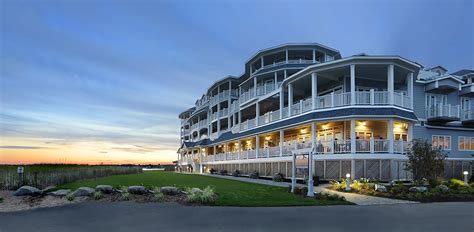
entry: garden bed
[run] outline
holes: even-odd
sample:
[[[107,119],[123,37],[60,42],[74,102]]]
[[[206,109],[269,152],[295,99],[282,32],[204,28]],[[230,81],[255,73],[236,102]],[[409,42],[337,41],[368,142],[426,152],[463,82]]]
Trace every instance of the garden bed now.
[[[422,181],[419,183],[404,183],[400,182],[384,183],[372,182],[362,179],[360,180],[356,180],[350,185],[352,189],[348,192],[380,197],[423,202],[433,202],[474,201],[474,183],[466,185],[461,181],[456,179],[452,179],[448,181],[440,179],[428,181]],[[332,182],[329,188],[337,191],[346,192],[346,180],[338,182]]]

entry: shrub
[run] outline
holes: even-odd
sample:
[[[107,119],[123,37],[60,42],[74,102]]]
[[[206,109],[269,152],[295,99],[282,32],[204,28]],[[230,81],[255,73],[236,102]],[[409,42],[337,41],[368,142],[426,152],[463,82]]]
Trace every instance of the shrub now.
[[[296,186],[294,190],[294,194],[299,195],[301,195],[306,196],[308,192],[308,188],[306,186],[300,187]],[[290,191],[291,189],[291,184],[290,186]]]
[[[214,202],[216,199],[216,195],[214,189],[210,186],[208,186],[201,191],[192,191],[191,187],[186,189],[187,199],[190,202],[197,203],[208,204]]]
[[[317,199],[326,200],[333,200],[344,201],[345,199],[345,197],[334,194],[326,193],[322,192],[320,193],[315,195],[316,200]]]
[[[227,170],[220,170],[219,173],[221,175],[227,175],[228,174]]]
[[[154,194],[154,198],[155,200],[160,202],[164,200],[165,197],[163,193],[159,192],[155,192]]]
[[[66,199],[69,201],[73,201],[75,197],[72,192],[66,195]]]
[[[433,188],[440,185],[445,184],[446,181],[442,178],[433,178],[435,179],[430,179],[428,180],[430,187],[434,187]]]
[[[444,162],[446,155],[442,150],[431,147],[433,146],[425,140],[416,139],[413,140],[407,155],[408,160],[406,166],[406,170],[411,171],[414,180],[419,180],[423,178],[435,178],[444,172]]]
[[[213,168],[212,168],[209,170],[210,174],[216,174],[217,172],[217,170]]]
[[[0,203],[4,202],[3,201],[3,198],[1,196],[0,198]]]
[[[397,184],[391,187],[391,189],[389,191],[390,193],[395,195],[398,194],[403,193],[408,191],[407,187],[400,183]]]
[[[464,182],[460,180],[456,179],[450,179],[449,184],[448,182],[448,187],[453,190],[458,190],[465,186]]]
[[[284,181],[284,177],[283,174],[279,173],[277,173],[273,175],[272,180],[276,182],[282,182]]]
[[[331,181],[331,188],[338,191],[344,191],[346,187],[346,181],[344,180],[340,182],[338,181]]]
[[[121,193],[120,198],[120,200],[125,201],[131,200],[130,199],[130,193],[128,191],[128,187],[124,186],[121,186],[120,189]]]
[[[254,171],[249,174],[249,178],[254,179],[258,179],[259,177],[259,173],[256,171]]]
[[[232,176],[237,177],[241,176],[240,175],[240,171],[239,170],[235,170],[232,174]]]
[[[318,186],[319,184],[319,176],[313,176],[313,186]],[[309,176],[306,176],[304,182],[305,183],[307,184],[309,180]]]
[[[95,200],[99,200],[103,198],[104,196],[102,192],[100,191],[95,191],[94,194],[94,198]]]

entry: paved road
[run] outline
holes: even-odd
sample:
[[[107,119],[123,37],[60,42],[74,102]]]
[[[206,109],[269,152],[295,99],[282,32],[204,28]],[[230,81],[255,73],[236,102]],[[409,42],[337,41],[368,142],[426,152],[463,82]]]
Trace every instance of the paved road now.
[[[169,203],[152,203],[144,204],[128,202],[104,203],[89,202],[72,205],[11,213],[0,213],[0,232],[21,231],[69,231],[156,231],[243,231],[247,232],[254,231],[346,231],[445,231],[454,232],[458,231],[469,232],[474,231],[474,202],[468,203],[401,204],[395,205],[357,206],[283,207],[265,208],[215,207],[192,207]]]

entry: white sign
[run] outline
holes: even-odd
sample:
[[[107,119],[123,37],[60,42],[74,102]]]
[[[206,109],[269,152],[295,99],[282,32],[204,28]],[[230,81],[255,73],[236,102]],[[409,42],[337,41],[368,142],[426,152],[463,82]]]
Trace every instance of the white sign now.
[[[17,172],[20,174],[22,174],[24,171],[24,167],[20,166],[17,168]]]
[[[307,168],[308,166],[308,155],[301,155],[296,157],[296,162],[295,164],[297,168]]]

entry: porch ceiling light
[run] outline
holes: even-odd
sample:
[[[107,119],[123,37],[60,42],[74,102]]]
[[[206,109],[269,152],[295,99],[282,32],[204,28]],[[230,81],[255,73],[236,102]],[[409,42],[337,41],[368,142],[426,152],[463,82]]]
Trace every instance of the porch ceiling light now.
[[[329,126],[328,124],[324,124],[323,126],[322,124],[322,129],[326,130],[327,128],[328,130]]]
[[[266,136],[265,139],[267,141],[271,140],[271,136]]]
[[[300,133],[303,134],[307,133],[307,129],[305,128],[304,128],[300,130]]]
[[[366,126],[366,121],[359,121],[359,125],[362,126]]]

